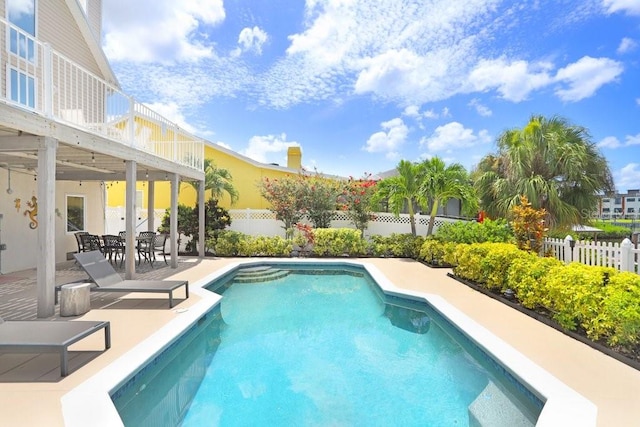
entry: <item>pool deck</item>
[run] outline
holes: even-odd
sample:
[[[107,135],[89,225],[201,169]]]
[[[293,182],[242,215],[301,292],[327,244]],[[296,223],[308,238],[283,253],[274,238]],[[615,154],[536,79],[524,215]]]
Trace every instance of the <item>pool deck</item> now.
[[[495,300],[485,296],[448,277],[449,269],[432,269],[412,260],[367,258],[360,260],[374,266],[399,288],[438,295],[595,404],[598,409],[597,426],[640,426],[640,372],[573,339]],[[115,361],[139,343],[195,305],[201,298],[193,291],[189,299],[181,301],[182,293],[178,290],[175,308],[169,309],[166,295],[93,293],[91,299],[91,311],[76,319],[89,320],[107,320],[111,322],[111,348],[103,353],[103,334],[95,334],[71,347],[70,375],[60,378],[58,354],[26,355],[0,354],[0,401],[2,425],[21,426],[64,426],[61,401],[64,395]],[[6,319],[36,319],[35,269],[0,275],[0,316]],[[200,259],[181,257],[177,269],[171,269],[158,262],[153,270],[143,264],[136,279],[188,279],[192,284],[218,270],[245,259],[217,258]],[[57,265],[56,284],[64,283],[86,277],[73,262]]]

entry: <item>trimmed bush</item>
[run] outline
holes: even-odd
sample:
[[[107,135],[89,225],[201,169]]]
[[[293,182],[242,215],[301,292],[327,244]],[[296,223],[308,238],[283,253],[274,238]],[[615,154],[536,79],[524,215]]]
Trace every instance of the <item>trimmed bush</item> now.
[[[535,309],[548,306],[549,304],[545,283],[546,278],[552,268],[560,267],[564,265],[562,262],[554,258],[546,257],[540,257],[532,253],[528,253],[523,257],[518,257],[511,262],[507,275],[507,286],[515,291],[517,298],[523,306],[531,309]]]
[[[315,235],[313,248],[312,251],[313,255],[324,256],[340,256],[344,255],[353,256],[361,256],[366,254],[367,242],[363,239],[359,230],[346,228],[339,228],[335,229],[317,229],[314,231]]]
[[[482,279],[487,288],[503,292],[509,287],[508,282],[508,271],[511,263],[518,259],[525,259],[529,257],[528,252],[518,249],[514,244],[506,243],[483,243],[487,248],[486,255],[481,259],[480,264],[482,275]]]
[[[374,256],[397,257],[417,259],[420,255],[420,251],[425,238],[421,236],[414,236],[411,234],[401,234],[393,233],[389,236],[372,235],[369,245],[369,252]]]
[[[605,297],[601,312],[602,317],[601,322],[606,330],[609,345],[615,346],[618,345],[626,347],[638,344],[640,341],[640,275],[629,272],[622,272],[610,278],[609,282],[605,288]]]
[[[215,254],[219,256],[237,256],[240,252],[241,242],[248,237],[243,233],[229,230],[225,230],[218,233],[217,239],[211,239],[207,241],[207,246],[213,248]]]
[[[435,236],[437,240],[448,242],[465,243],[469,244],[474,243],[492,242],[497,243],[509,243],[514,241],[513,233],[505,219],[499,219],[494,221],[487,219],[480,223],[473,221],[470,222],[462,221],[444,224],[438,228]]]
[[[575,330],[579,327],[583,328],[589,338],[596,339],[606,331],[607,327],[600,313],[605,296],[604,285],[618,272],[612,268],[589,266],[577,263],[573,263],[566,266],[555,267],[550,270],[546,280],[549,304],[548,309],[553,312],[553,318],[563,327],[570,330]]]

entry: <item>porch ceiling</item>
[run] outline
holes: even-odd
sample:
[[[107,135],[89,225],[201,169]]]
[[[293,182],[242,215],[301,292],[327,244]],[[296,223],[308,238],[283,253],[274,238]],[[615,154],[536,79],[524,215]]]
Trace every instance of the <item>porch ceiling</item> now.
[[[197,180],[204,179],[204,174],[187,167],[174,163],[134,148],[125,146],[120,143],[67,126],[58,124],[56,126],[69,128],[63,134],[72,135],[68,140],[59,139],[56,157],[56,180],[73,181],[126,181],[126,159],[137,161],[137,181],[169,181],[172,173],[177,173],[181,180]],[[34,143],[38,141],[38,136],[0,125],[0,168],[18,170],[36,175],[38,166],[37,149]],[[25,140],[24,149],[22,144],[15,142]],[[77,142],[72,144],[69,139]]]

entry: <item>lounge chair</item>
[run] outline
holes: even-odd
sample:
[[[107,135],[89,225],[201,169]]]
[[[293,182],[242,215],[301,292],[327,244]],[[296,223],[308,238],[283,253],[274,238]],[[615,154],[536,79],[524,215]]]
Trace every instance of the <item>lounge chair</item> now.
[[[61,377],[68,376],[68,347],[95,332],[104,329],[105,333],[105,351],[111,347],[110,334],[110,323],[106,321],[22,321],[4,320],[0,317],[0,351],[19,353],[60,352],[60,361]]]
[[[189,297],[189,290],[188,281],[184,280],[173,281],[165,280],[123,280],[117,272],[99,250],[92,251],[73,254],[79,264],[95,285],[91,289],[92,292],[114,292],[129,293],[133,292],[148,293],[167,293],[169,297],[169,307],[173,308],[173,292],[180,287],[185,287],[185,299]],[[61,286],[56,286],[55,299],[56,305],[58,300],[58,296]]]

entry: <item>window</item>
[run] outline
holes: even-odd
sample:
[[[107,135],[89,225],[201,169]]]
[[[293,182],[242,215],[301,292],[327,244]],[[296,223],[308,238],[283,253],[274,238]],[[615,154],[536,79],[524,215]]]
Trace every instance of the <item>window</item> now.
[[[627,200],[626,198],[627,202],[634,202],[637,200],[634,198],[627,198]]]
[[[610,199],[608,198],[603,198],[602,201],[604,203],[609,203],[610,201]]]
[[[608,213],[610,212],[610,208],[604,208],[602,209],[603,213]]]
[[[67,195],[66,200],[67,228],[67,232],[72,233],[79,231],[85,231],[85,197],[78,195]]]
[[[631,207],[629,208],[627,208],[627,213],[635,213],[635,208]]]
[[[622,202],[622,198],[620,197],[616,197],[615,200],[615,202],[613,203],[617,204],[621,204]]]
[[[614,213],[622,213],[622,208],[616,208],[618,207],[614,208]]]
[[[7,28],[7,50],[20,59],[12,66],[7,68],[7,82],[9,86],[8,90],[12,101],[31,108],[35,108],[36,92],[36,83],[35,74],[37,57],[36,52],[37,46],[35,41],[36,29],[36,0],[8,0],[6,10],[8,20],[13,26]]]

